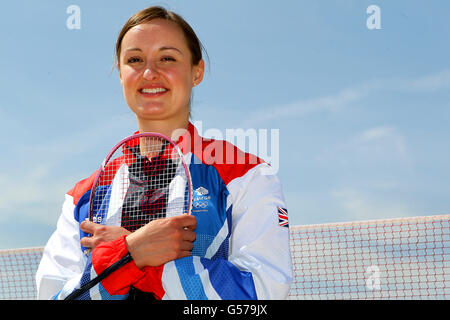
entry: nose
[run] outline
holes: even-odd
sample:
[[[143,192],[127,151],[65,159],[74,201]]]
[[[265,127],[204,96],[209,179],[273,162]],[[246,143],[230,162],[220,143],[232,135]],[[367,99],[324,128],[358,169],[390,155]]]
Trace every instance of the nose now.
[[[144,71],[143,76],[146,80],[151,80],[157,77],[158,75],[157,71],[156,70],[153,65],[149,64]]]

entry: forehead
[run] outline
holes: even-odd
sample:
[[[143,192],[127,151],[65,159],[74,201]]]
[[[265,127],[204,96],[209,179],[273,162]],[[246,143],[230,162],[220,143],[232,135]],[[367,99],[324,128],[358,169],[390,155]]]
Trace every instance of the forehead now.
[[[156,47],[165,46],[174,46],[181,50],[189,50],[182,29],[174,22],[162,19],[156,19],[151,21],[132,27],[125,35],[122,41],[122,51],[130,47],[146,48],[154,46]]]

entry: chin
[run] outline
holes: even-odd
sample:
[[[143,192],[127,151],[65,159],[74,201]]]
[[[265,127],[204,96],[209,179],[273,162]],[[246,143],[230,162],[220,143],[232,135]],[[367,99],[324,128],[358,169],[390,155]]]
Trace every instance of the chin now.
[[[142,106],[132,110],[138,117],[142,117],[146,118],[151,117],[161,117],[165,115],[163,114],[167,114],[167,109],[161,106],[156,106],[152,105],[152,106]]]

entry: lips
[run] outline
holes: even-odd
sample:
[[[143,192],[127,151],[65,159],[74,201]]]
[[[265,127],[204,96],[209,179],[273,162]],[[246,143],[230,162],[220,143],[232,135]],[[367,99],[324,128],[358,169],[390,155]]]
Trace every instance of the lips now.
[[[138,90],[140,94],[141,94],[148,97],[154,97],[162,95],[169,91],[168,89],[162,86],[158,85],[155,85],[151,86],[146,86]]]

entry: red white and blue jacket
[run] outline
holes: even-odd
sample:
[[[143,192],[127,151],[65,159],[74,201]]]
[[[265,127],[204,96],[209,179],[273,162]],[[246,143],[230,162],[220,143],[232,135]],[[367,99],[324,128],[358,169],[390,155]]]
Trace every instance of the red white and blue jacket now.
[[[196,237],[191,256],[175,260],[158,267],[146,267],[139,269],[132,261],[114,272],[80,297],[84,299],[127,299],[131,287],[146,292],[151,292],[159,299],[284,299],[288,296],[293,274],[289,243],[289,230],[286,206],[280,182],[269,165],[257,157],[242,151],[226,141],[201,138],[193,125],[189,124],[188,130],[177,142],[183,152],[191,173],[194,193],[192,214],[197,218]],[[36,276],[38,299],[63,299],[85,283],[92,279],[128,253],[124,236],[112,242],[106,242],[95,248],[89,256],[84,255],[79,239],[87,235],[80,230],[80,223],[87,217],[90,191],[95,174],[79,182],[67,193],[56,229],[46,245]]]

